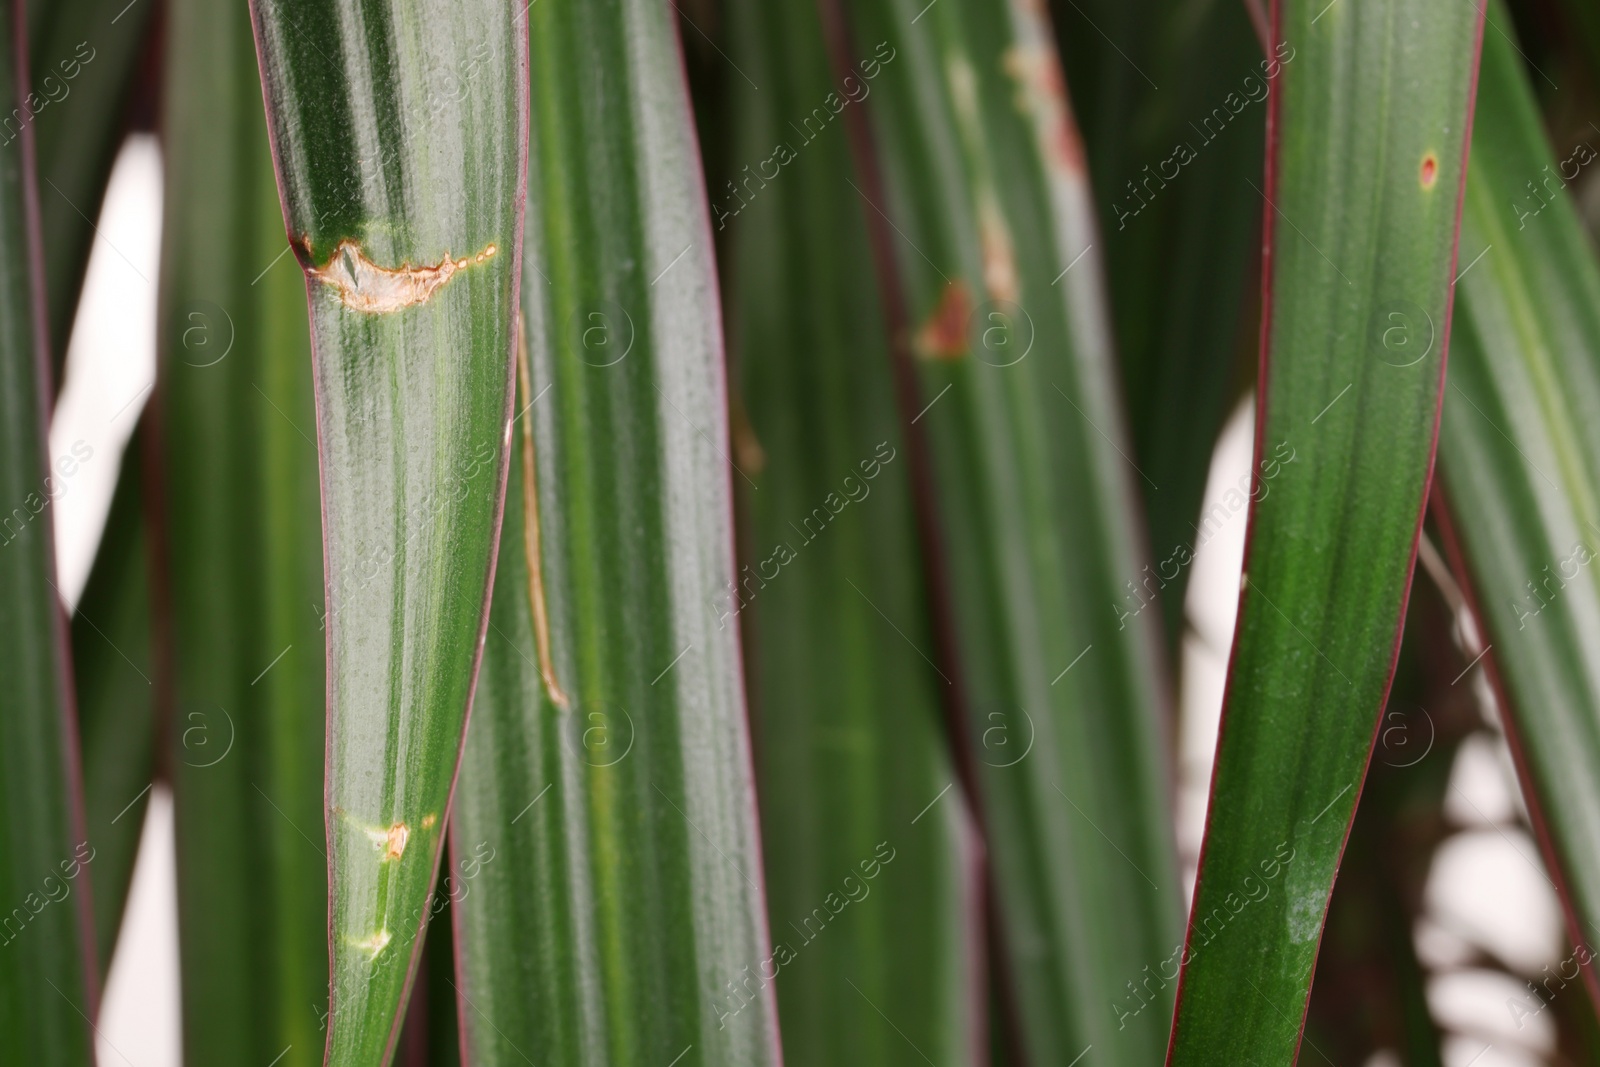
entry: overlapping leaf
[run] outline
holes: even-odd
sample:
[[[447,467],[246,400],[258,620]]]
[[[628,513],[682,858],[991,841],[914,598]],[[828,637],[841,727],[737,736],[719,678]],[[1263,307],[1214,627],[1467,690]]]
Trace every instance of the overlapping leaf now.
[[[1255,342],[1251,285],[1259,247],[1260,195],[1249,182],[1259,182],[1269,77],[1244,3],[1239,0],[1172,0],[1148,5],[1087,0],[1053,5],[1092,177],[1132,445],[1128,451],[1146,477],[1138,478],[1152,559],[1138,575],[1123,576],[1116,602],[1120,612],[1159,611],[1172,649],[1183,629],[1185,595],[1195,555],[1224,528],[1244,522],[1242,493],[1202,501],[1212,450],[1239,376],[1240,358]]]
[[[95,853],[85,836],[65,618],[54,579],[53,501],[66,474],[45,451],[51,376],[44,331],[40,241],[30,133],[27,127],[0,149],[0,365],[0,632],[0,677],[5,681],[4,712],[0,716],[0,1044],[0,1062],[76,1065],[93,1063],[90,1020],[96,1010],[97,982],[88,875]],[[10,114],[25,98],[23,22],[13,3],[0,10],[0,114]]]
[[[327,1056],[334,1065],[383,1063],[391,1056],[418,953],[482,644],[503,492],[519,256],[526,113],[526,27],[512,5],[484,0],[444,6],[405,0],[378,3],[260,0],[252,9],[292,253],[306,273],[314,348],[327,590],[328,713],[326,802],[332,978]]]
[[[1473,588],[1486,653],[1482,661],[1498,691],[1548,865],[1561,885],[1572,944],[1563,955],[1591,971],[1600,903],[1600,573],[1600,433],[1593,415],[1600,407],[1600,267],[1565,186],[1596,154],[1591,142],[1549,148],[1526,75],[1512,42],[1491,34],[1486,38],[1461,243],[1460,317],[1453,344],[1439,459],[1460,554]],[[1505,26],[1506,16],[1497,8],[1490,16]]]
[[[900,401],[912,448],[925,435],[933,495],[924,536],[948,588],[935,590],[948,643],[940,650],[978,773],[978,798],[987,835],[1004,972],[1028,1063],[1070,1063],[1089,1049],[1102,1064],[1149,1064],[1165,1043],[1165,1004],[1118,1018],[1109,999],[1177,937],[1178,890],[1165,786],[1163,672],[1154,614],[1120,620],[1114,603],[1143,566],[1134,524],[1137,471],[1128,459],[1116,390],[1088,182],[1049,30],[1036,3],[948,0],[936,5],[876,0],[850,9],[855,50],[835,64],[858,83],[872,81],[871,134],[857,187],[884,275],[889,325],[903,373],[916,377]],[[827,107],[856,122],[855,103]]]
[[[321,1062],[327,991],[327,875],[321,822],[324,700],[322,567],[309,341],[302,280],[285,248],[247,8],[201,0],[177,0],[169,7],[165,130],[167,155],[159,368],[166,569],[170,574],[175,677],[165,759],[174,788],[185,1051],[192,1062],[307,1065]]]
[[[523,301],[526,341],[491,625],[452,832],[451,889],[458,909],[459,1013],[466,1059],[474,1064],[757,1065],[779,1062],[750,760],[737,636],[725,607],[734,577],[726,411],[718,301],[701,179],[671,8],[650,0],[600,0],[580,5],[538,4],[529,8],[533,106]]]
[[[745,527],[740,587],[723,605],[729,625],[744,623],[753,703],[758,712],[758,764],[772,936],[788,957],[776,978],[788,1065],[963,1063],[980,1061],[986,1004],[979,945],[978,848],[941,728],[943,678],[925,656],[934,647],[917,545],[906,443],[897,422],[888,349],[865,233],[866,207],[850,184],[854,176],[844,125],[832,123],[779,168],[773,148],[795,137],[786,121],[852,91],[864,99],[872,87],[858,78],[834,84],[814,2],[738,4],[730,57],[761,89],[733,84],[733,174],[756,174],[736,215],[721,220],[731,237],[730,320],[746,421],[734,438]]]
[[[1482,15],[1473,5],[1421,0],[1336,5],[1290,0],[1276,6],[1269,59],[1277,63],[1268,136],[1262,388],[1244,576],[1205,840],[1186,944],[1150,963],[1163,983],[1184,967],[1168,1062],[1179,1067],[1229,1061],[1293,1063],[1326,907],[1392,675],[1431,469],[1449,325],[1457,223]]]

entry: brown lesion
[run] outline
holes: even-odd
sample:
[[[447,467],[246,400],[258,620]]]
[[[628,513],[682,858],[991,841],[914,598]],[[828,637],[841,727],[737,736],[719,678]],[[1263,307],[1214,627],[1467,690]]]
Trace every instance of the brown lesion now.
[[[1423,157],[1419,169],[1419,183],[1424,192],[1432,189],[1436,183],[1439,169],[1437,154],[1430,149]]]
[[[933,311],[915,335],[913,346],[918,356],[929,360],[952,361],[962,358],[968,353],[967,326],[972,313],[973,305],[969,289],[963,281],[956,279],[946,284]]]
[[[1081,175],[1085,172],[1084,152],[1080,135],[1072,118],[1066,84],[1058,58],[1053,48],[1033,43],[1022,43],[1008,49],[1001,60],[1004,70],[1019,86],[1018,109],[1036,121],[1046,165],[1074,175]]]
[[[389,827],[385,835],[383,859],[387,861],[400,859],[404,853],[410,834],[409,826],[403,822],[397,822]]]
[[[550,649],[550,631],[542,573],[542,552],[535,457],[531,416],[524,416],[521,432],[523,516],[523,545],[528,581],[528,590],[540,675],[550,701],[563,710],[569,709],[570,701],[558,682]],[[532,398],[531,377],[525,320],[519,314],[517,364],[518,378],[523,398],[530,403]]]
[[[741,399],[735,394],[730,403],[730,435],[734,453],[740,469],[752,475],[759,474],[764,468],[767,457]]]
[[[372,314],[384,314],[423,304],[458,272],[474,264],[484,262],[497,254],[497,246],[491,243],[471,257],[455,258],[447,251],[437,264],[414,267],[407,262],[394,269],[381,267],[368,258],[355,241],[347,238],[341,242],[324,266],[306,265],[305,270],[309,276],[335,289],[342,304],[352,310]],[[302,238],[303,253],[302,262],[310,262],[310,239]]]
[[[1018,299],[1020,286],[1013,245],[1003,212],[991,193],[981,197],[978,207],[979,236],[983,262],[984,285],[991,299],[1015,303]]]

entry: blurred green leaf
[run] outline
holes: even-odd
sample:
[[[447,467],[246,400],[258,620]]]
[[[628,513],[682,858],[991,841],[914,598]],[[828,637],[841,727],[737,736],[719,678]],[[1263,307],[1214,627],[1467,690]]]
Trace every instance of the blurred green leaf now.
[[[888,349],[865,229],[845,128],[837,122],[802,147],[772,180],[747,187],[751,201],[730,225],[731,326],[748,423],[736,422],[734,458],[751,482],[737,479],[746,526],[740,588],[723,603],[729,625],[743,623],[757,732],[770,921],[776,943],[792,955],[776,976],[788,1065],[981,1063],[987,1007],[981,956],[980,848],[940,730],[943,679],[921,650],[934,649],[917,543],[905,440],[897,421]],[[734,165],[772,175],[767,156],[795,135],[786,125],[836,91],[812,0],[751,0],[736,5],[730,57],[762,90],[733,89]]]
[[[421,944],[424,915],[439,858],[486,622],[505,472],[525,155],[527,31],[511,5],[482,0],[458,3],[259,0],[252,6],[286,221],[294,255],[306,273],[313,332],[328,599],[327,841],[330,859],[332,991],[327,1060],[332,1067],[386,1063],[391,1057]]]
[[[50,507],[67,472],[48,456],[46,415],[52,390],[42,311],[41,249],[29,130],[0,146],[0,300],[0,603],[0,673],[6,698],[0,721],[0,1063],[86,1065],[93,1062],[90,1027],[97,1000],[93,923],[88,882],[95,850],[86,839],[65,618],[55,581],[54,510]],[[23,22],[13,2],[0,11],[0,115],[14,111],[25,96]]]
[[[1482,662],[1496,688],[1538,838],[1566,909],[1572,947],[1594,945],[1600,914],[1600,697],[1596,632],[1600,601],[1600,423],[1600,266],[1564,186],[1597,154],[1588,141],[1552,151],[1543,134],[1527,74],[1511,41],[1489,34],[1485,46],[1461,243],[1461,298],[1440,442],[1440,462],[1455,533],[1447,541],[1469,577],[1487,651]],[[1489,16],[1507,22],[1498,5]]]
[[[771,966],[736,630],[719,614],[733,576],[731,496],[719,313],[702,183],[671,7],[624,0],[530,6],[533,103],[523,300],[526,341],[491,625],[461,779],[449,875],[458,913],[458,1011],[467,1059],[476,1065],[527,1063],[635,1067],[779,1063],[773,994],[756,975]]]
[[[1130,461],[1116,391],[1093,205],[1049,27],[1035,3],[992,0],[873,0],[850,9],[856,51],[835,67],[872,80],[870,151],[857,186],[885,286],[886,315],[906,386],[899,395],[912,463],[928,462],[925,543],[943,577],[934,594],[943,629],[941,667],[962,712],[992,870],[1002,964],[1027,1063],[1072,1063],[1092,1046],[1097,1063],[1145,1065],[1157,1061],[1166,1040],[1167,992],[1150,1012],[1115,1014],[1110,1001],[1146,960],[1159,960],[1178,935],[1178,885],[1166,785],[1163,664],[1154,615],[1118,618],[1121,589],[1141,573],[1134,481],[1144,477]]]
[[[116,941],[143,827],[149,789],[153,781],[157,700],[153,606],[151,587],[152,546],[146,531],[146,500],[142,475],[147,431],[140,430],[130,441],[121,465],[99,549],[70,625],[88,839],[96,854],[93,902],[100,979],[107,974]],[[95,454],[92,446],[77,440],[69,448],[69,470]]]
[[[32,112],[38,163],[48,331],[57,374],[60,378],[104,192],[125,127],[140,57],[145,51],[156,0],[31,0],[30,5],[30,76],[34,94]]]
[[[1226,523],[1245,521],[1225,500],[1203,500],[1212,451],[1240,377],[1239,356],[1255,344],[1254,297],[1261,211],[1261,197],[1250,184],[1261,172],[1269,68],[1241,0],[1162,0],[1147,2],[1073,0],[1056,5],[1074,102],[1083,121],[1087,161],[1094,185],[1132,447],[1129,451],[1149,480],[1139,479],[1152,560],[1116,590],[1119,609],[1138,614],[1158,600],[1170,651],[1177,651],[1193,557]]]
[[[309,343],[303,283],[285,247],[246,7],[204,0],[173,0],[167,11],[166,176],[158,368],[167,554],[173,618],[174,700],[166,757],[174,785],[185,1054],[194,1063],[319,1064],[327,993],[327,875],[321,826],[324,704],[322,565]]]
[[[1250,530],[1205,839],[1186,946],[1156,960],[1164,975],[1184,962],[1169,1062],[1173,1067],[1230,1062],[1290,1063],[1295,1059],[1323,919],[1394,668],[1432,462],[1449,322],[1457,226],[1482,12],[1472,4],[1414,0],[1356,4],[1291,0],[1276,5],[1270,59],[1278,61],[1268,139],[1265,321]]]

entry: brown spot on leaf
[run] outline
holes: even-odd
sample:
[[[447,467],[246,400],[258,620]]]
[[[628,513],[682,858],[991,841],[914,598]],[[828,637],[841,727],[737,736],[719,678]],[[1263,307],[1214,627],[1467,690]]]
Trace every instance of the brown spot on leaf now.
[[[968,350],[966,331],[972,312],[972,300],[967,286],[958,279],[947,283],[934,310],[914,338],[914,349],[919,356],[928,359],[953,361],[965,356]]]
[[[984,270],[984,285],[990,297],[995,300],[1014,302],[1018,299],[1019,285],[1014,249],[1007,225],[998,204],[992,196],[985,196],[980,200],[978,216],[980,241]]]
[[[1046,164],[1081,176],[1084,170],[1084,158],[1081,138],[1071,115],[1065,81],[1059,61],[1053,49],[1029,44],[1014,46],[1006,51],[1002,60],[1003,69],[1019,84],[1017,104],[1019,111],[1034,118]]]
[[[384,861],[400,859],[404,852],[409,836],[409,827],[403,822],[397,822],[390,827],[387,832],[383,857]]]
[[[473,257],[455,259],[447,252],[436,265],[413,267],[407,262],[395,269],[384,268],[370,261],[354,241],[347,239],[341,242],[328,262],[322,267],[307,267],[307,274],[336,289],[341,302],[349,309],[372,314],[389,313],[424,303],[459,271],[493,257],[498,250],[492,242]]]
[[[1431,190],[1436,183],[1438,172],[1437,154],[1430,150],[1424,156],[1420,165],[1419,180],[1421,187],[1425,190]]]
[[[749,474],[759,474],[764,468],[767,457],[751,423],[742,402],[736,398],[731,405],[730,432],[735,456],[741,469]]]

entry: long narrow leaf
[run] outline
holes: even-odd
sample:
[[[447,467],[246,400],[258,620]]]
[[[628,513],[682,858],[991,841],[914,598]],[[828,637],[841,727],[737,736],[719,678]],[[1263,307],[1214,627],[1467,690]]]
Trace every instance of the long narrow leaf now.
[[[789,1067],[846,1063],[957,1065],[982,1059],[985,1007],[981,958],[975,958],[982,922],[967,802],[943,742],[940,675],[920,650],[934,648],[917,546],[905,440],[897,422],[888,350],[865,232],[867,207],[853,189],[847,130],[834,123],[767,182],[747,188],[752,201],[731,220],[731,323],[749,426],[735,437],[746,528],[740,587],[724,601],[727,625],[744,624],[758,726],[763,835],[774,941],[788,956],[776,979]],[[835,85],[814,0],[738,3],[729,58],[762,88],[734,93],[734,162],[772,175],[774,146],[795,136],[786,123],[833,94],[866,97],[873,85],[859,75]]]
[[[1553,151],[1545,141],[1527,75],[1511,42],[1492,34],[1486,38],[1462,237],[1461,315],[1452,355],[1440,446],[1441,471],[1488,651],[1482,661],[1495,683],[1548,866],[1559,882],[1574,945],[1592,945],[1600,918],[1600,568],[1600,435],[1592,414],[1600,408],[1600,265],[1563,184],[1595,151],[1586,144]],[[1578,954],[1592,994],[1598,992],[1591,953]],[[1490,16],[1508,22],[1498,7]]]
[[[95,852],[87,840],[81,799],[66,624],[55,580],[52,501],[66,472],[57,469],[45,450],[51,377],[44,333],[40,240],[30,131],[0,147],[0,366],[0,574],[0,673],[5,689],[0,729],[0,910],[0,1063],[92,1064],[90,1021],[96,1010],[97,984],[88,874]],[[9,114],[26,97],[26,36],[18,0],[0,8],[0,114]]]
[[[1252,336],[1248,286],[1259,247],[1260,196],[1249,184],[1260,172],[1269,70],[1241,0],[1167,0],[1142,6],[1121,0],[1084,1],[1080,8],[1060,2],[1061,34],[1095,190],[1132,447],[1128,452],[1148,478],[1138,478],[1152,559],[1138,575],[1118,575],[1117,611],[1134,617],[1149,608],[1161,612],[1170,649],[1182,633],[1186,592],[1194,557],[1225,526],[1244,522],[1242,493],[1202,502],[1211,455]]]
[[[329,932],[333,977],[327,1054],[334,1065],[383,1063],[390,1057],[421,943],[422,917],[440,854],[485,629],[504,484],[525,160],[526,29],[513,4],[488,0],[446,5],[400,0],[381,3],[261,0],[252,6],[286,222],[293,253],[306,273],[314,346],[328,597],[327,835],[331,900]]]
[[[944,659],[948,691],[963,713],[991,861],[1007,990],[1027,1063],[1071,1063],[1089,1049],[1100,1064],[1148,1065],[1161,1054],[1167,1014],[1164,1006],[1119,1019],[1107,1002],[1177,935],[1179,893],[1165,787],[1163,673],[1154,614],[1120,621],[1113,604],[1144,564],[1134,519],[1138,472],[1129,461],[1117,400],[1089,184],[1048,26],[1035,2],[873,0],[850,9],[856,51],[837,65],[859,78],[877,74],[868,108],[876,144],[861,154],[860,196],[885,282],[887,316],[903,372],[917,378],[899,397],[912,448],[925,434],[934,500],[923,532],[948,587],[935,589],[951,644]],[[843,121],[861,121],[852,105]]]
[[[734,577],[726,415],[718,302],[706,211],[671,7],[656,0],[594,0],[530,6],[533,100],[523,301],[526,342],[492,622],[453,831],[463,1058],[475,1065],[558,1064],[627,1067],[777,1064],[779,1055],[765,917],[737,633],[718,612]]]
[[[302,282],[285,250],[247,8],[208,0],[174,0],[167,9],[166,200],[158,367],[167,555],[173,632],[174,700],[165,755],[175,794],[184,1047],[190,1063],[320,1063],[327,988],[325,856],[321,832],[323,740],[322,568],[308,332]]]
[[[1269,60],[1280,64],[1270,101],[1267,177],[1261,190],[1267,224],[1261,377],[1251,515],[1236,632],[1202,856],[1186,944],[1150,962],[1164,980],[1183,967],[1168,1063],[1193,1066],[1234,1060],[1287,1065],[1295,1059],[1325,911],[1394,669],[1432,463],[1448,338],[1457,231],[1482,13],[1474,5],[1435,0],[1326,4],[1286,0],[1275,5]]]

